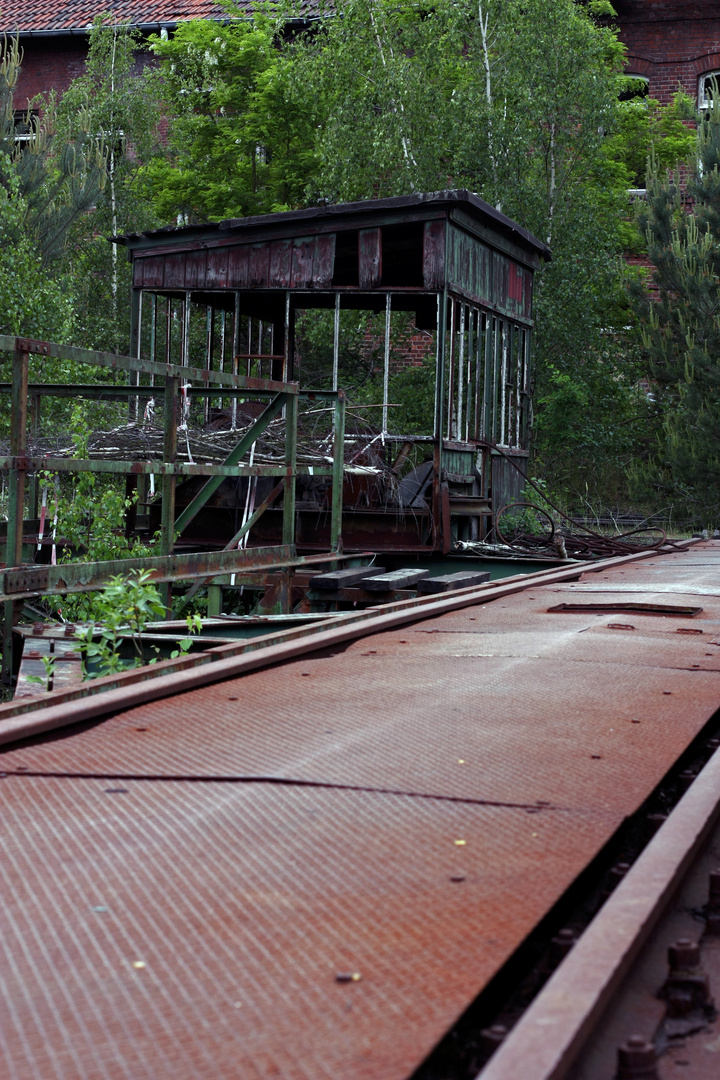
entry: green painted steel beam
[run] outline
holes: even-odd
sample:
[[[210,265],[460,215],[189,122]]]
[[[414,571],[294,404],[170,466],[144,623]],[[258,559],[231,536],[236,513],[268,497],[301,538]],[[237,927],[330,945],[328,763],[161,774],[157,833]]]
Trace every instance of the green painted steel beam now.
[[[292,398],[281,392],[269,403],[263,412],[252,425],[224,461],[223,467],[236,467],[271,422]],[[214,475],[179,516],[175,523],[176,534],[180,535],[222,483],[222,476]],[[286,466],[266,475],[289,475]],[[236,470],[233,475],[242,475]]]
[[[11,470],[21,466],[29,472],[42,471],[64,473],[88,472],[95,473],[166,476],[207,476],[222,479],[226,477],[251,476],[288,476],[288,468],[284,462],[270,465],[218,465],[180,462],[170,463],[159,461],[143,461],[38,457],[0,457],[0,471]],[[298,475],[330,476],[334,473],[331,466],[316,466],[298,465],[295,470]]]
[[[250,378],[229,373],[162,363],[99,351],[89,350],[31,339],[0,335],[0,351],[29,353],[35,355],[50,356],[112,369],[158,376],[162,378],[173,377],[202,384],[243,388],[250,390],[261,390],[268,393],[298,394],[298,383],[284,383],[276,381]]]

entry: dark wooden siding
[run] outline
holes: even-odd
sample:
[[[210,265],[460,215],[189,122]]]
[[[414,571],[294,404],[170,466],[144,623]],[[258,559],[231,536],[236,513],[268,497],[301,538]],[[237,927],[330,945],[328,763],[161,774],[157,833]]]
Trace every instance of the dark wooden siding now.
[[[329,288],[332,280],[335,249],[335,233],[315,236],[267,241],[233,247],[203,248],[175,254],[135,257],[132,280],[136,287],[173,290],[274,289],[300,288],[304,289]]]
[[[492,248],[477,238],[451,225],[449,251],[448,284],[472,300],[496,309],[507,316],[530,320],[532,307],[532,271],[507,255]]]
[[[359,286],[364,289],[379,287],[382,277],[382,232],[380,228],[360,229],[358,246],[359,258]]]
[[[426,289],[441,290],[444,286],[445,260],[445,234],[446,224],[445,220],[427,221],[424,226],[423,261],[423,284]]]

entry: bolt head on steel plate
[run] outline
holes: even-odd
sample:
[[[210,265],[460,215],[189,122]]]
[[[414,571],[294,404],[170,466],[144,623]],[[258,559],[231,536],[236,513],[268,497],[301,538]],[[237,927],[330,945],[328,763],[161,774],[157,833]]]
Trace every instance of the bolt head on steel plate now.
[[[668,960],[671,971],[675,971],[680,970],[684,971],[696,969],[700,966],[700,949],[698,944],[687,938],[682,938],[668,948]]]
[[[646,1040],[643,1036],[633,1034],[618,1050],[618,1061],[617,1080],[658,1080],[656,1065],[656,1053],[654,1045]]]

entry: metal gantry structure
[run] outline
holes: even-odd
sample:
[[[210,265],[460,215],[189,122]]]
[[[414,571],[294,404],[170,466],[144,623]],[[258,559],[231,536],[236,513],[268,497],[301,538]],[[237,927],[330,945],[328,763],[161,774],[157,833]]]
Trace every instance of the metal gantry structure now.
[[[115,575],[146,568],[157,583],[170,616],[172,582],[198,579],[210,582],[211,600],[218,607],[224,574],[278,570],[286,574],[286,588],[278,593],[280,608],[289,608],[291,572],[309,561],[297,556],[295,541],[295,480],[304,467],[297,462],[297,406],[301,391],[296,383],[254,377],[75,348],[54,343],[0,335],[0,351],[12,352],[12,383],[0,385],[11,397],[10,455],[0,458],[0,469],[7,475],[9,495],[4,579],[0,601],[4,604],[3,679],[12,678],[12,636],[24,598],[100,589]],[[78,474],[85,472],[129,477],[158,476],[161,482],[161,523],[157,556],[90,563],[86,562],[23,566],[23,537],[25,518],[35,516],[36,506],[26,513],[26,479],[44,472]],[[99,460],[28,454],[28,399],[72,395],[133,401],[163,394],[164,446],[162,460]],[[268,402],[221,465],[177,461],[180,387],[189,381],[195,384],[185,391],[205,398],[222,397]],[[221,551],[174,554],[176,538],[201,509],[226,477],[280,476],[274,489]],[[130,383],[72,384],[28,383],[31,355],[72,361],[128,374]],[[344,393],[329,391],[311,395],[328,401],[333,410],[333,458],[326,468],[313,468],[332,478],[331,519],[331,556],[338,557],[341,545],[344,408]],[[283,530],[278,545],[247,548],[238,544],[281,491],[283,496]],[[285,448],[283,465],[252,464],[244,460],[251,447],[281,412],[285,419]],[[191,503],[177,515],[175,503],[177,478],[202,477],[206,481]],[[36,486],[30,501],[37,501]]]
[[[9,499],[5,557],[3,678],[11,678],[13,630],[23,598],[101,588],[114,575],[145,567],[159,584],[169,614],[173,581],[192,580],[209,583],[208,614],[220,614],[223,585],[236,584],[233,575],[272,569],[282,572],[272,598],[280,612],[291,610],[293,568],[355,552],[449,553],[456,541],[487,537],[494,513],[520,493],[528,452],[533,277],[550,250],[528,232],[468,191],[443,192],[323,207],[114,238],[126,246],[132,265],[131,355],[123,356],[23,338],[0,337],[0,351],[13,353],[12,382],[0,385],[12,400],[10,454],[0,459],[0,470],[8,477]],[[23,522],[36,516],[38,475],[85,473],[121,475],[140,488],[139,501],[154,512],[159,554],[100,563],[23,564]],[[36,433],[41,401],[48,396],[127,401],[130,424],[141,422],[141,402],[160,400],[163,416],[163,451],[144,461],[131,455],[74,457],[28,452],[28,403]],[[367,447],[356,437],[346,462],[345,394],[339,383],[343,312],[373,312],[384,323],[378,431],[368,440],[379,445],[382,470],[361,464]],[[427,431],[410,435],[394,426],[389,395],[393,359],[391,343],[394,314],[410,314],[415,331],[426,334],[426,357],[434,366],[434,391]],[[300,386],[296,332],[299,313],[325,310],[332,315],[332,363],[317,387]],[[178,433],[186,424],[190,401],[203,400],[203,423],[213,420],[213,402],[230,430],[231,449],[220,463],[199,463],[179,451]],[[118,372],[123,382],[29,383],[30,356]],[[298,416],[301,401],[331,417],[314,452],[298,462]],[[227,483],[243,477],[262,481],[258,507],[248,501],[241,525],[228,528]],[[252,449],[281,416],[283,449],[258,464]],[[161,500],[147,497],[147,478],[160,480]]]

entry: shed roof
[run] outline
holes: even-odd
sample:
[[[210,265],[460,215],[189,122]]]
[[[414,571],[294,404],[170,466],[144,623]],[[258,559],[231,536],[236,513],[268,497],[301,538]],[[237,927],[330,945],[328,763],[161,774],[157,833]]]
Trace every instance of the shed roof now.
[[[332,204],[259,216],[230,219],[215,223],[177,227],[169,226],[139,234],[128,234],[112,238],[115,242],[128,245],[131,249],[177,242],[180,247],[185,240],[189,243],[202,239],[211,243],[214,233],[219,241],[230,233],[237,233],[239,242],[252,241],[254,231],[271,231],[279,236],[286,230],[291,236],[296,234],[298,226],[317,226],[331,223],[341,229],[345,226],[351,228],[359,219],[396,214],[403,211],[412,212],[442,209],[449,211],[456,208],[464,211],[480,224],[512,240],[522,248],[546,260],[550,260],[550,248],[527,230],[467,189],[453,189],[434,192],[348,203]]]

